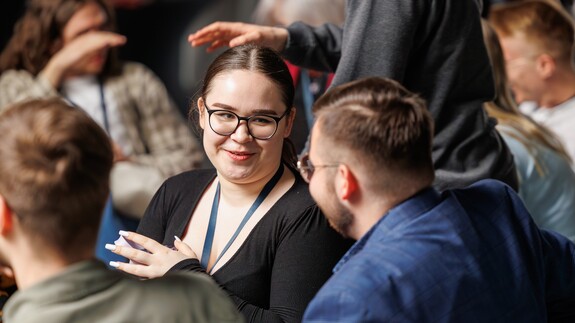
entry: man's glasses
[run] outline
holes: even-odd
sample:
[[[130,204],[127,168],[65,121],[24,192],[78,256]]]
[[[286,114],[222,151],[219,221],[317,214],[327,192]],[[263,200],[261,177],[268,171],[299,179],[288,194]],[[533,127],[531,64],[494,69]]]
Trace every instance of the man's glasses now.
[[[290,109],[289,107],[282,115],[278,117],[262,114],[258,114],[247,117],[241,117],[234,113],[228,110],[211,110],[204,102],[209,118],[209,124],[211,129],[216,133],[223,136],[228,136],[234,133],[239,126],[241,120],[246,120],[248,132],[254,139],[267,140],[274,136],[277,130],[279,121],[289,113]]]
[[[309,158],[309,154],[307,153],[302,156],[301,157],[297,163],[297,167],[303,179],[308,183],[310,182],[312,177],[314,173],[317,168],[323,168],[338,167],[339,165],[340,164],[326,165],[314,165]]]

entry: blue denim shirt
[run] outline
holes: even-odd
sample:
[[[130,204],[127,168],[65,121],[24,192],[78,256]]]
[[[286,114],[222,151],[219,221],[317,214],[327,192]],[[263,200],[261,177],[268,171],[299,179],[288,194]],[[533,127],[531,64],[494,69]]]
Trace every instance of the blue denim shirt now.
[[[465,189],[448,191],[441,195],[433,189],[427,189],[392,209],[346,253],[334,269],[334,275],[322,288],[309,305],[304,316],[304,322],[549,322],[575,322],[575,245],[563,236],[537,228],[515,192],[503,184],[493,180],[484,180]]]

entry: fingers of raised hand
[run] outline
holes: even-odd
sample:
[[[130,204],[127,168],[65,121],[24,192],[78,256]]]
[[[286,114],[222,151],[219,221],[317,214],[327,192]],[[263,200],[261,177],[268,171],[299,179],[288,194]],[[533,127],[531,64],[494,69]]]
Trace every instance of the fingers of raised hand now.
[[[99,50],[106,48],[119,46],[124,44],[126,41],[126,37],[115,33],[102,31],[93,31],[82,35],[76,38],[65,47],[70,48],[70,50],[80,51],[82,53],[87,53]]]

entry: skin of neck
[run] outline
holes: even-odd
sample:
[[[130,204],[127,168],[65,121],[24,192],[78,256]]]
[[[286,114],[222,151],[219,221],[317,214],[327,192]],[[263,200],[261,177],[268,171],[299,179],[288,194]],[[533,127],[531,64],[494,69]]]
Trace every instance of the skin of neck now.
[[[348,209],[353,215],[353,221],[348,230],[347,235],[351,238],[358,240],[362,237],[381,219],[386,215],[389,210],[409,199],[423,189],[430,185],[419,184],[405,185],[403,189],[395,191],[391,194],[387,193],[375,192],[360,185],[360,191],[353,197],[349,199],[346,205]]]
[[[546,83],[547,85],[545,91],[543,91],[541,98],[539,101],[539,106],[545,108],[552,108],[563,103],[571,98],[575,96],[575,71],[570,67],[560,67],[552,77],[548,79]]]
[[[260,193],[265,185],[268,183],[278,170],[274,168],[274,170],[262,178],[252,182],[242,183],[238,183],[230,181],[218,173],[218,178],[221,188],[220,190],[223,201],[224,200],[228,203],[235,205],[241,205],[253,202]],[[282,164],[284,168],[284,173],[280,181],[286,178],[286,174],[292,172],[286,171],[285,166]]]
[[[63,257],[61,253],[55,251],[46,245],[39,247],[30,240],[25,237],[24,233],[20,233],[18,238],[14,239],[9,247],[12,252],[10,256],[10,266],[14,273],[16,282],[20,290],[26,289],[34,285],[57,275],[63,272],[71,265],[80,261],[93,259],[93,249],[89,245],[81,255],[74,255],[74,260],[70,260]]]

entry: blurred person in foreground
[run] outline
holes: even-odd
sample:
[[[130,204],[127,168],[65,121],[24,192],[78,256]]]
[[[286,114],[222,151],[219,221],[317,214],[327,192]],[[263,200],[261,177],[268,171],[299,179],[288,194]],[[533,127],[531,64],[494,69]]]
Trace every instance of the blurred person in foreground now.
[[[19,289],[8,301],[4,309],[4,322],[194,322],[242,322],[241,317],[225,294],[210,280],[194,273],[181,273],[155,280],[142,281],[108,270],[103,263],[92,258],[102,211],[109,193],[109,177],[113,162],[112,146],[105,132],[82,110],[69,106],[59,99],[27,101],[13,105],[0,114],[0,130],[3,135],[0,139],[0,262],[12,271]]]

